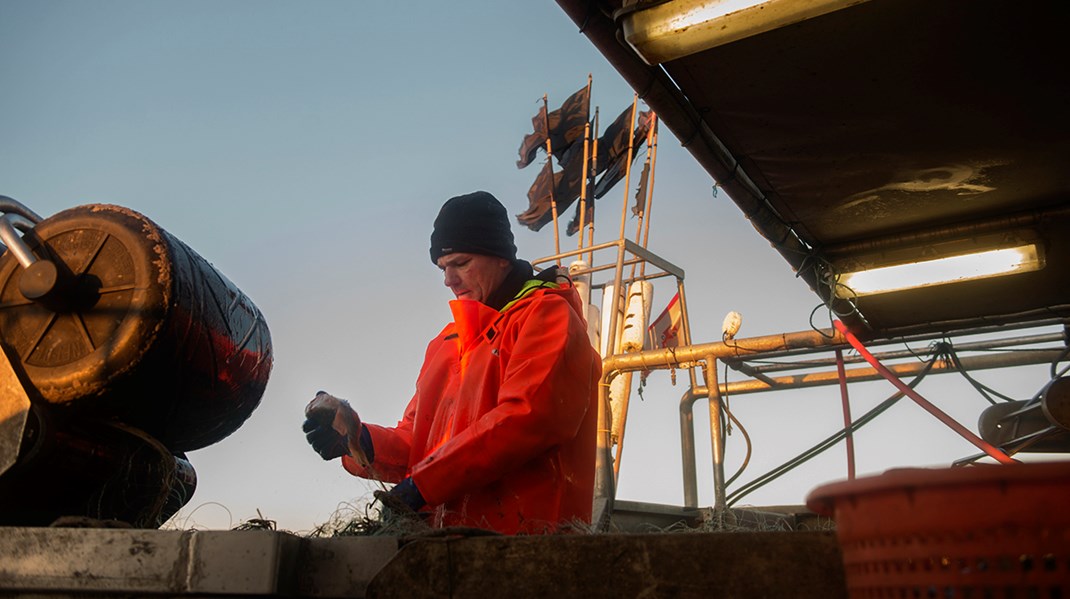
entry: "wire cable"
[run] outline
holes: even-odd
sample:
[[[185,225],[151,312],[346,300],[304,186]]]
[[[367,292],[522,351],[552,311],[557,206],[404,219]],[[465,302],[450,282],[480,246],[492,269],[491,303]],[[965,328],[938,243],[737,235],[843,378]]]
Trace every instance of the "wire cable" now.
[[[947,349],[950,360],[956,371],[960,373],[990,404],[995,405],[999,404],[990,396],[993,395],[1007,402],[1017,401],[1015,399],[997,391],[973,378],[963,366],[961,361],[952,345],[948,342]]]
[[[749,435],[746,429],[731,411],[728,400],[728,392],[723,395],[724,401],[722,405],[723,410],[730,422],[734,422],[736,426],[743,436],[746,450],[744,458],[740,466],[734,474],[726,480],[725,484],[726,488],[739,478],[748,466],[752,455],[753,446]],[[727,391],[728,374],[729,365],[725,362],[725,372],[724,376],[725,388]],[[729,426],[726,430],[729,435],[732,432]]]
[[[846,427],[828,437],[804,452],[742,486],[726,496],[727,504],[730,507],[742,498],[834,446],[846,437],[848,431],[855,432],[888,409],[904,396],[904,392],[898,391]],[[934,357],[917,376],[907,386],[912,389],[918,385],[931,370],[937,361]]]

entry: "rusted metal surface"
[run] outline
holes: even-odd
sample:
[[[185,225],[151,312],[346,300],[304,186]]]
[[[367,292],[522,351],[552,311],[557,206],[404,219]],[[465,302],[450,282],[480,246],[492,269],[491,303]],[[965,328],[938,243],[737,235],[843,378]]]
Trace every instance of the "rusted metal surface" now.
[[[276,531],[165,531],[35,528],[0,528],[0,596],[189,597],[510,597],[514,598],[560,596],[784,597],[833,599],[846,596],[840,549],[833,534],[824,532],[686,533],[575,535],[410,539],[402,541],[395,537],[354,537],[307,539]]]
[[[18,456],[23,434],[31,404],[28,396],[5,353],[0,348],[0,476],[14,465]]]
[[[667,349],[660,349],[610,356],[603,361],[603,372],[612,374],[607,380],[619,372],[673,367],[682,368],[710,357],[718,359],[751,358],[757,355],[791,350],[829,348],[846,345],[846,338],[837,331],[822,329],[756,337],[738,340],[691,345]]]
[[[54,262],[67,282],[60,304],[26,300],[18,286],[24,271],[9,254],[0,258],[0,342],[13,351],[42,399],[93,416],[114,417],[150,433],[175,452],[203,448],[229,435],[246,420],[258,403],[266,385],[272,361],[270,335],[262,315],[250,299],[194,251],[143,215],[119,206],[90,205],[69,209],[42,221],[23,238],[37,254]]]
[[[847,596],[840,551],[833,534],[811,532],[759,533],[706,533],[626,535],[588,535],[462,538],[413,541],[403,547],[369,584],[367,597],[510,597],[514,599],[566,596],[581,597],[778,597],[834,599]]]

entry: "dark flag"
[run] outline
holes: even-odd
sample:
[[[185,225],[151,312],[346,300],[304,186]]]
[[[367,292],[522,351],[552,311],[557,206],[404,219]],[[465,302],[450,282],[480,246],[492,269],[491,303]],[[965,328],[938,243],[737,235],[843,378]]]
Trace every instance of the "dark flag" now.
[[[566,99],[560,108],[547,114],[545,106],[541,107],[538,114],[532,118],[533,132],[525,136],[519,150],[518,168],[524,168],[533,161],[539,148],[545,148],[548,122],[550,140],[553,153],[560,163],[572,162],[566,154],[576,141],[583,139],[584,130],[589,118],[589,87],[585,86]]]
[[[595,198],[602,198],[618,182],[624,178],[627,166],[628,150],[628,141],[627,134],[625,133],[616,140],[611,139],[606,141],[609,145],[606,155],[605,171],[595,185],[593,194]],[[641,147],[645,144],[653,113],[648,111],[640,113],[637,125],[633,133],[632,151],[633,160]],[[599,148],[600,152],[599,165],[603,164],[601,156],[602,138],[600,138]],[[627,119],[630,109],[627,109],[623,115]],[[623,138],[623,143],[620,143],[619,138]],[[622,118],[618,117],[614,124]],[[607,135],[611,132],[607,127]]]
[[[594,196],[588,195],[587,199],[582,202],[577,202],[576,208],[573,217],[567,226],[566,233],[569,236],[573,236],[588,224],[593,222],[594,216]],[[584,219],[581,225],[580,218],[581,207],[585,204],[584,215]]]
[[[549,113],[551,147],[555,156],[563,166],[567,163],[572,163],[573,160],[565,158],[565,154],[577,140],[582,142],[585,127],[589,119],[589,87],[585,86],[567,98],[559,109]]]
[[[598,140],[599,151],[595,168],[595,175],[602,173],[614,162],[618,159],[621,154],[627,152],[627,132],[630,127],[632,116],[632,108],[628,107],[608,126]]]
[[[563,166],[563,171],[551,173],[552,169],[550,161],[546,162],[528,192],[529,208],[517,216],[518,222],[534,231],[538,231],[546,224],[552,221],[550,185],[553,180],[553,199],[556,200],[558,215],[563,214],[566,209],[573,204],[580,194],[583,172],[582,155],[577,159],[571,160]]]
[[[648,160],[644,162],[643,169],[639,178],[639,182],[635,198],[635,204],[632,208],[633,215],[638,216],[643,215],[646,209],[647,191],[651,162]]]
[[[522,168],[526,167],[535,159],[538,149],[545,147],[546,133],[546,122],[547,118],[545,106],[541,106],[537,114],[532,118],[533,132],[525,136],[520,147],[519,152],[520,159],[517,162],[517,167]]]

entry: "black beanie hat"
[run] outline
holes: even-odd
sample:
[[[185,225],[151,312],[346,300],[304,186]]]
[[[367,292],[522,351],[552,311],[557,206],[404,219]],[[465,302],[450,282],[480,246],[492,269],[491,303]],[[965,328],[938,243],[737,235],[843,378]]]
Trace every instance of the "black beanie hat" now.
[[[431,235],[430,257],[433,263],[437,264],[438,259],[445,255],[462,252],[494,256],[516,261],[516,249],[506,209],[492,194],[482,191],[472,193],[451,198],[445,202],[434,222],[434,229]]]

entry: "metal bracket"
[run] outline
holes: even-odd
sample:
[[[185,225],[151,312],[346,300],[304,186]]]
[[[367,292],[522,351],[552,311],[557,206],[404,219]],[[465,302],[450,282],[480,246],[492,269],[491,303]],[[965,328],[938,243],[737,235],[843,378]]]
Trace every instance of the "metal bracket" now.
[[[30,409],[31,403],[27,393],[9,361],[5,351],[0,350],[0,476],[12,467],[17,460],[25,427]]]

